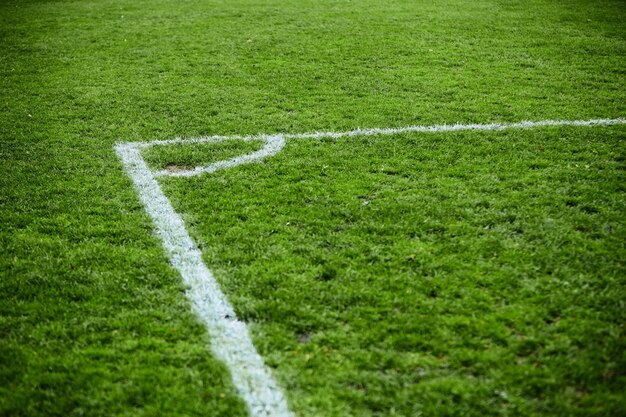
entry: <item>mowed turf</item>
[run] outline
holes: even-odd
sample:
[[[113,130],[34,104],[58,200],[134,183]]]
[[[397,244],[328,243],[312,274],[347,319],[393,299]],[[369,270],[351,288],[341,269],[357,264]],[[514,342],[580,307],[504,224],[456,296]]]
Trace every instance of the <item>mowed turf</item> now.
[[[236,307],[238,316],[250,324],[257,344],[289,394],[295,409],[311,415],[417,415],[530,414],[537,412],[568,415],[580,408],[605,412],[620,404],[623,385],[623,348],[624,244],[626,233],[623,223],[626,176],[619,162],[626,149],[624,126],[586,130],[578,128],[551,128],[534,131],[415,134],[362,138],[292,141],[280,155],[260,163],[190,179],[167,179],[164,188],[191,227],[192,233]]]
[[[196,415],[235,416],[247,414],[224,366],[210,356],[206,333],[190,312],[179,276],[170,268],[159,240],[113,150],[113,143],[219,134],[291,133],[424,124],[624,117],[626,8],[621,1],[491,1],[393,2],[91,1],[19,2],[0,4],[0,164],[0,415]],[[160,180],[241,318],[248,323],[256,346],[284,389],[294,413],[304,416],[471,415],[620,415],[626,410],[625,308],[626,260],[626,127],[546,128],[528,131],[409,134],[330,140],[289,141],[282,152],[266,161],[189,179]],[[250,151],[254,143],[187,148],[153,147],[144,153],[152,166],[174,170]]]

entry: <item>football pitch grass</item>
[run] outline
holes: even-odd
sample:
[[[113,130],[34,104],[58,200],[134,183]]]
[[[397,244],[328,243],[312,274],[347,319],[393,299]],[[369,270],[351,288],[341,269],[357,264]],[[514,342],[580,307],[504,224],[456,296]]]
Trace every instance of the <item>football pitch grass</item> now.
[[[172,266],[152,222],[114,150],[114,144],[217,135],[246,136],[444,124],[513,123],[528,120],[617,119],[625,116],[626,5],[619,1],[486,1],[396,2],[91,1],[17,2],[0,4],[1,165],[0,186],[0,414],[13,416],[184,415],[245,416],[248,412],[226,365],[209,350],[213,339],[192,310],[180,274]],[[191,177],[164,177],[157,180],[197,247],[296,416],[619,415],[626,411],[626,339],[626,125],[548,126],[523,129],[426,132],[287,139],[281,151],[260,161]],[[219,142],[154,146],[141,151],[151,170],[174,174],[261,150],[263,141],[224,140]]]

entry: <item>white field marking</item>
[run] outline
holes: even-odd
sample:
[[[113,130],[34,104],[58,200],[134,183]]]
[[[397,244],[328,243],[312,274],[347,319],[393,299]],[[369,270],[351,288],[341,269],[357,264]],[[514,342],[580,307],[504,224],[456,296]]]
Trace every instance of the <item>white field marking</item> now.
[[[242,136],[215,136],[192,139],[178,139],[136,143],[130,142],[115,145],[115,149],[132,181],[146,210],[155,224],[157,233],[161,238],[171,263],[180,273],[187,288],[186,294],[194,311],[206,326],[210,337],[212,352],[229,367],[233,382],[253,417],[273,417],[294,416],[289,410],[285,397],[253,345],[245,324],[237,319],[233,309],[210,271],[202,260],[200,251],[186,231],[183,220],[174,210],[155,178],[161,176],[183,176],[187,177],[233,167],[258,160],[278,153],[285,144],[285,139],[308,139],[399,134],[409,132],[445,132],[469,130],[484,130],[525,129],[554,126],[602,126],[626,124],[626,118],[569,121],[561,120],[528,121],[517,123],[465,124],[363,129],[341,132],[322,132],[297,134]],[[154,172],[147,165],[141,155],[141,150],[149,146],[217,142],[226,140],[240,140],[247,141],[262,140],[266,143],[261,150],[252,153],[191,170],[175,172],[160,171]]]
[[[193,310],[206,326],[210,337],[211,349],[217,358],[224,362],[229,369],[234,385],[247,406],[251,417],[292,417],[284,395],[253,345],[245,323],[238,320],[232,307],[210,271],[203,262],[200,251],[186,231],[183,220],[174,210],[141,155],[141,147],[133,143],[116,144],[115,148],[127,172],[131,178],[142,202],[155,224],[157,233],[162,241],[171,263],[180,273],[187,288],[186,293]]]
[[[253,153],[241,156],[228,160],[217,162],[207,166],[200,166],[192,169],[173,172],[165,170],[154,172],[155,176],[189,177],[205,173],[211,173],[224,168],[229,168],[262,159],[277,153],[284,147],[286,139],[304,139],[337,138],[360,136],[387,135],[415,132],[433,133],[475,130],[480,131],[493,131],[511,129],[529,129],[542,127],[565,126],[605,126],[621,124],[626,124],[626,118],[618,118],[614,119],[566,120],[525,121],[516,123],[462,124],[422,126],[416,125],[397,128],[381,128],[359,129],[341,132],[317,132],[297,134],[283,134],[242,136],[238,135],[228,136],[213,136],[188,139],[156,140],[158,141],[135,143],[135,146],[143,148],[159,145],[189,144],[215,142],[230,140],[252,141],[259,140],[265,141],[265,146],[260,150]]]
[[[165,170],[155,172],[154,175],[158,177],[163,176],[188,177],[204,173],[212,173],[220,169],[229,168],[250,162],[262,159],[277,153],[284,147],[285,143],[284,139],[282,135],[263,135],[255,137],[241,137],[236,139],[246,141],[263,140],[265,143],[261,149],[252,153],[240,156],[227,160],[219,161],[207,166],[200,166],[190,170],[184,170],[173,172]],[[187,143],[217,142],[227,140],[233,138],[217,137],[212,137],[199,140],[189,140],[184,142]],[[156,143],[153,142],[148,144],[143,143],[143,147],[152,146]],[[162,140],[160,144],[164,144]]]

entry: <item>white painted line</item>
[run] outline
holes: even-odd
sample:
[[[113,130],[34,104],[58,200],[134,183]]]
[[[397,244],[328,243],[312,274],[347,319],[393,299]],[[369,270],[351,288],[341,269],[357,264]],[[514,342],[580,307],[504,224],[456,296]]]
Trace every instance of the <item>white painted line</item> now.
[[[341,132],[322,132],[298,134],[241,136],[215,136],[192,139],[177,139],[148,142],[116,144],[115,148],[141,199],[154,224],[172,264],[179,272],[188,288],[186,293],[194,311],[206,326],[210,337],[211,349],[218,359],[222,360],[230,370],[233,382],[253,417],[274,417],[293,416],[288,408],[286,399],[253,345],[245,324],[237,319],[233,309],[212,274],[203,262],[200,251],[186,231],[183,220],[174,210],[155,178],[159,176],[182,176],[187,177],[216,171],[260,160],[277,153],[285,146],[285,139],[310,139],[381,135],[390,135],[411,132],[445,132],[471,130],[484,130],[525,129],[554,126],[602,126],[626,124],[626,118],[609,119],[579,120],[572,121],[558,120],[529,121],[517,123],[465,124],[363,129]],[[147,147],[172,144],[217,142],[226,140],[264,141],[266,145],[260,150],[252,153],[191,170],[175,172],[162,171],[152,172],[141,155],[141,150]]]
[[[250,141],[253,140],[262,140],[266,143],[261,149],[255,152],[230,159],[229,160],[219,161],[208,166],[204,166],[196,167],[191,170],[183,170],[172,172],[165,170],[156,172],[154,176],[163,176],[186,177],[193,176],[204,173],[212,173],[220,169],[231,168],[243,164],[259,160],[277,153],[284,147],[285,143],[283,136],[279,135],[263,135],[255,138],[241,138],[240,140]],[[208,142],[207,140],[202,142]],[[197,140],[195,143],[199,143]]]
[[[605,125],[626,124],[626,118],[617,118],[614,119],[568,120],[556,120],[526,121],[515,123],[468,124],[462,124],[422,126],[416,125],[397,128],[381,128],[359,129],[343,132],[321,132],[298,134],[288,134],[284,135],[284,139],[305,139],[328,138],[338,138],[352,136],[389,135],[412,132],[445,132],[475,130],[485,131],[513,129],[526,129],[542,127],[561,126],[588,126]]]
[[[462,124],[422,126],[417,125],[397,128],[381,128],[359,129],[341,132],[317,132],[297,134],[252,135],[248,136],[235,135],[231,136],[214,136],[186,139],[159,140],[150,142],[140,142],[135,145],[144,148],[159,145],[189,144],[215,142],[230,140],[252,141],[259,140],[265,141],[265,146],[259,151],[229,160],[217,162],[208,166],[202,166],[196,167],[191,170],[184,170],[173,172],[164,170],[156,172],[156,176],[190,177],[204,173],[211,173],[224,168],[228,168],[258,160],[278,153],[285,146],[285,139],[309,139],[332,138],[338,139],[344,137],[384,135],[390,135],[415,132],[432,133],[475,130],[480,131],[492,131],[512,129],[529,129],[543,127],[566,126],[604,126],[626,124],[626,118],[618,118],[614,119],[560,120],[525,121],[516,123],[468,124]]]
[[[225,363],[229,369],[234,384],[247,406],[251,416],[258,417],[291,417],[285,397],[253,345],[245,324],[237,319],[233,309],[212,274],[202,261],[201,253],[188,234],[180,216],[175,212],[140,153],[141,146],[131,143],[117,144],[115,148],[127,172],[130,176],[149,215],[155,223],[157,233],[160,237],[172,264],[180,273],[187,288],[186,294],[191,303],[193,310],[207,327],[213,352],[217,358]]]

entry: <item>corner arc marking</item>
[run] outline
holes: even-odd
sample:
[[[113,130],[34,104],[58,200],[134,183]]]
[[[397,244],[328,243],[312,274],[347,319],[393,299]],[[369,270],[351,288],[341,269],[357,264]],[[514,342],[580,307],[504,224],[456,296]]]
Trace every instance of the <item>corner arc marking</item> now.
[[[212,173],[218,170],[235,167],[244,164],[256,161],[277,154],[285,145],[285,140],[283,135],[278,134],[276,135],[263,135],[256,137],[243,138],[237,137],[234,138],[245,141],[262,140],[265,142],[263,147],[259,150],[251,153],[235,157],[231,159],[216,162],[207,166],[202,166],[196,167],[190,170],[184,170],[173,172],[165,170],[154,172],[155,177],[169,176],[170,177],[189,177],[198,175],[204,173]],[[204,143],[209,142],[227,140],[232,138],[219,137],[219,140],[205,140]],[[179,142],[167,143],[167,144],[182,143],[203,143],[199,141],[191,142],[193,141]]]

